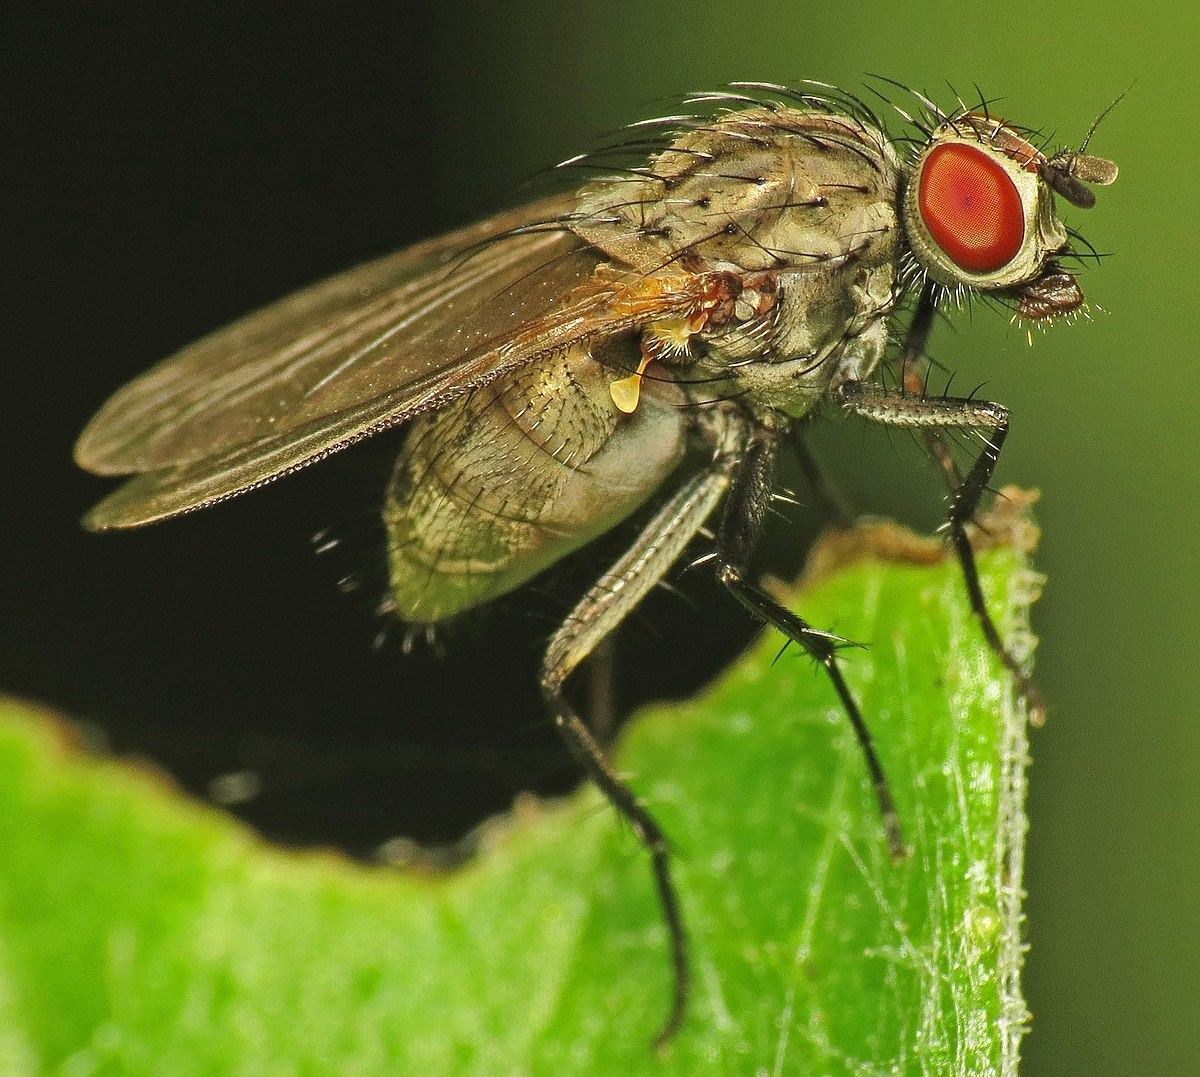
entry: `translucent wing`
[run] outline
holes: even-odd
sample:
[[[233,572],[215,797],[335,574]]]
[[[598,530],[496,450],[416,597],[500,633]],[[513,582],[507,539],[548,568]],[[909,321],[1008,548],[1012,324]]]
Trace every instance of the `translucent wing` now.
[[[456,357],[531,315],[553,283],[582,279],[591,270],[585,259],[563,257],[564,267],[554,260],[579,243],[559,230],[536,231],[538,223],[551,222],[568,208],[561,199],[534,204],[449,235],[367,263],[291,295],[184,348],[120,390],[101,409],[79,438],[75,457],[82,467],[101,474],[127,474],[194,462],[267,437],[277,436],[411,382],[425,381],[455,363]],[[548,271],[544,287],[515,285],[541,267]],[[509,236],[514,229],[536,229]]]
[[[94,508],[84,523],[96,530],[137,526],[210,505],[285,475],[554,350],[639,327],[651,319],[690,309],[694,295],[657,292],[650,301],[631,302],[619,287],[591,276],[600,256],[581,239],[550,223],[566,211],[567,202],[547,201],[360,267],[285,299],[189,346],[119,391],[90,423],[77,444],[77,460],[87,469],[106,474],[141,472]]]

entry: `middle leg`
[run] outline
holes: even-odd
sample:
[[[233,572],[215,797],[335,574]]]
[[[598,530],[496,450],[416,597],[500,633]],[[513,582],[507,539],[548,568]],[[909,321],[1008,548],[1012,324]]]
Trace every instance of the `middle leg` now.
[[[904,856],[906,851],[891,789],[860,709],[843,676],[837,657],[839,650],[852,644],[830,633],[819,630],[776,601],[765,589],[748,579],[749,564],[760,536],[771,491],[773,468],[779,442],[778,420],[764,415],[749,438],[732,487],[725,503],[724,515],[718,539],[717,577],[720,581],[754,617],[774,627],[799,645],[825,669],[850,721],[862,751],[877,798],[890,850],[895,859]]]

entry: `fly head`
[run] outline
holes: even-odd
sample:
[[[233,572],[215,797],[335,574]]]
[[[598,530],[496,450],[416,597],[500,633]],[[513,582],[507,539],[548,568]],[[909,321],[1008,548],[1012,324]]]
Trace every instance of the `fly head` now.
[[[1031,142],[1021,129],[986,113],[972,112],[944,119],[906,171],[900,213],[917,272],[949,290],[976,290],[1013,299],[1019,318],[1043,322],[1079,310],[1085,298],[1073,275],[1065,271],[1055,259],[1069,250],[1069,234],[1056,212],[1055,193],[1077,207],[1090,208],[1096,200],[1088,185],[1109,185],[1117,178],[1117,166],[1109,160],[1066,150],[1049,157]]]

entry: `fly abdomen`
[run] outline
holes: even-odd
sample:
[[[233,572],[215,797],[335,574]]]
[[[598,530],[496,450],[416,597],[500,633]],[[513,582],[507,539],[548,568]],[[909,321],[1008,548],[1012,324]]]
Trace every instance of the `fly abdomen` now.
[[[677,465],[684,448],[683,426],[673,386],[653,385],[633,414],[624,414],[614,405],[610,385],[620,375],[579,349],[551,356],[497,382],[477,388],[453,404],[415,421],[393,474],[383,515],[388,534],[390,585],[397,615],[420,624],[439,621],[511,590],[610,527],[636,509]]]

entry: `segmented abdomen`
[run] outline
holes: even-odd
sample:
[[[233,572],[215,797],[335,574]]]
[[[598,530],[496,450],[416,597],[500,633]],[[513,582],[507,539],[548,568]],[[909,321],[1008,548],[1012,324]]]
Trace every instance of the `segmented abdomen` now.
[[[481,387],[444,408],[415,422],[394,471],[383,515],[388,532],[391,592],[397,615],[414,623],[434,623],[509,591],[624,518],[647,498],[677,464],[683,449],[683,420],[662,389],[647,393],[633,416],[620,413],[613,404],[608,385],[619,375],[579,350],[550,357],[492,385]]]

